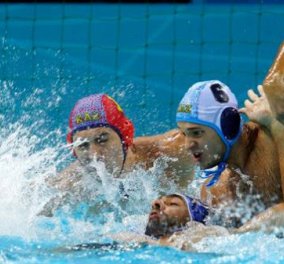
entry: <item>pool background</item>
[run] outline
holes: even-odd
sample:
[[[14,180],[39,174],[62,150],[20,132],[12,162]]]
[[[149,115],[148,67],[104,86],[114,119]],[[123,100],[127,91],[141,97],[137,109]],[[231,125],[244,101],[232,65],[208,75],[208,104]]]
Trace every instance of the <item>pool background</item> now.
[[[53,108],[45,111],[50,119],[48,126],[52,129],[57,128],[66,129],[69,112],[78,98],[97,92],[106,92],[113,96],[123,107],[136,126],[136,135],[157,133],[175,127],[175,113],[179,100],[191,84],[197,81],[212,79],[218,79],[228,84],[237,95],[241,105],[246,96],[247,88],[255,88],[257,84],[261,83],[271,64],[278,48],[284,37],[283,25],[284,11],[282,4],[266,4],[272,1],[251,1],[247,4],[237,4],[228,1],[224,4],[208,4],[204,1],[194,1],[188,4],[6,4],[0,4],[0,31],[2,38],[0,79],[13,82],[12,94],[17,90],[20,95],[17,102],[33,93],[38,89],[42,89],[40,98],[51,98],[49,103],[53,103]],[[15,111],[10,113],[16,120],[22,113],[22,107],[16,107]],[[1,112],[8,111],[0,108]]]
[[[46,236],[47,240],[29,242],[30,236],[25,236],[28,229],[25,220],[20,217],[26,214],[17,207],[21,197],[16,186],[30,172],[38,176],[59,156],[64,166],[66,162],[56,148],[59,144],[64,145],[68,116],[72,107],[78,99],[91,93],[106,92],[118,101],[135,124],[137,135],[159,133],[175,127],[175,113],[179,100],[190,85],[196,81],[211,79],[219,79],[228,84],[237,95],[241,105],[246,96],[246,90],[261,83],[271,64],[278,48],[284,37],[283,27],[284,13],[283,4],[252,1],[248,4],[233,4],[229,0],[224,4],[209,4],[204,1],[194,1],[190,4],[131,4],[13,4],[1,3],[0,8],[1,55],[0,66],[1,87],[0,92],[0,129],[2,140],[0,150],[1,184],[14,185],[0,193],[0,245],[0,262],[37,263],[92,263],[96,261],[104,262],[151,263],[161,262],[194,263],[260,263],[283,262],[283,242],[273,235],[250,234],[204,241],[199,245],[200,253],[192,254],[165,248],[147,248],[106,252],[91,251],[59,255],[50,253],[49,248],[60,245],[67,229],[65,219],[61,218],[61,229],[57,238],[50,230],[50,236]],[[73,236],[82,235],[87,231],[82,228],[88,225],[75,223],[79,226]],[[65,153],[69,152],[68,148],[64,148]],[[5,196],[12,200],[5,201]],[[69,161],[73,158],[69,155]]]

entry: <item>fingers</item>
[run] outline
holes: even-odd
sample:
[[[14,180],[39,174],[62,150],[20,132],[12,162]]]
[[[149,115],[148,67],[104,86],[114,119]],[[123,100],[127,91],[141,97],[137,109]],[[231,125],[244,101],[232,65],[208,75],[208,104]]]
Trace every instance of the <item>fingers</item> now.
[[[241,113],[242,113],[248,116],[252,109],[253,105],[253,103],[251,103],[248,99],[244,101],[244,107],[243,107],[238,110],[240,114]]]
[[[252,107],[253,103],[251,103],[247,98],[244,103],[246,109],[247,108],[248,109]]]
[[[243,107],[238,110],[240,111],[238,112],[245,113],[251,109],[253,105],[253,104],[250,100],[246,99],[244,102],[244,107]]]
[[[257,88],[260,95],[259,95],[251,89],[249,89],[247,93],[249,98],[244,101],[244,107],[238,111],[242,112],[240,113],[244,113],[246,114],[252,111],[253,109],[253,108],[262,103],[265,96],[262,85],[258,85]]]
[[[247,114],[247,110],[244,106],[243,108],[241,108],[237,111],[239,111],[239,113]]]
[[[248,95],[249,99],[252,99],[250,100],[255,101],[259,99],[259,96],[251,89],[248,90]]]
[[[257,87],[258,91],[261,96],[264,96],[263,86],[262,85],[258,85]]]

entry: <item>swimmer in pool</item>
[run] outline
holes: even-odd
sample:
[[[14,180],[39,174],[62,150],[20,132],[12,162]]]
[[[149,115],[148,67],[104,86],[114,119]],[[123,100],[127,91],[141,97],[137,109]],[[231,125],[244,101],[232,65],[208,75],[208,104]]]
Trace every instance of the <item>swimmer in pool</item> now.
[[[268,233],[273,231],[270,224],[281,223],[283,226],[284,220],[277,214],[268,219],[268,214],[260,220],[258,216],[257,222],[250,221],[245,225],[237,229],[227,229],[223,227],[214,225],[207,225],[207,219],[209,215],[209,208],[199,200],[182,194],[172,194],[160,197],[152,202],[152,209],[149,214],[144,236],[134,233],[121,233],[109,236],[116,242],[128,242],[143,243],[176,247],[183,250],[190,251],[196,251],[199,249],[194,245],[205,238],[221,236],[224,237],[233,234],[243,233],[249,231],[262,229],[260,227],[265,227],[264,231]],[[253,229],[247,229],[253,226]]]
[[[165,242],[173,233],[186,229],[186,224],[191,221],[199,222],[205,224],[206,218],[208,214],[208,210],[207,206],[198,200],[188,196],[180,194],[174,194],[170,195],[163,196],[153,201],[152,205],[152,209],[149,215],[148,222],[146,227],[145,234],[154,238],[159,239],[161,243]]]
[[[76,103],[69,116],[69,131],[67,137],[67,142],[70,146],[76,161],[56,176],[48,180],[49,185],[61,191],[65,191],[70,192],[77,186],[81,179],[83,174],[94,171],[96,167],[92,167],[93,161],[99,161],[104,163],[105,169],[115,177],[119,177],[122,172],[126,170],[133,159],[133,155],[129,147],[133,145],[134,127],[131,121],[127,118],[119,105],[110,97],[104,94],[95,94],[81,99]]]
[[[69,132],[67,136],[67,142],[72,145],[74,154],[78,162],[81,166],[88,167],[91,162],[95,159],[104,163],[107,171],[115,177],[119,176],[124,168],[127,167],[129,162],[132,158],[132,154],[129,148],[133,143],[134,131],[134,127],[131,121],[125,116],[123,111],[119,105],[110,97],[104,94],[96,94],[81,99],[76,104],[71,112],[69,119]]]
[[[265,101],[265,96],[260,88],[261,95],[259,99],[254,92],[249,91],[250,103],[246,105],[252,108],[242,109],[253,121],[243,124],[238,109],[238,105],[235,95],[231,92],[230,88],[220,81],[214,80],[211,81],[199,82],[191,86],[180,102],[176,117],[178,126],[186,137],[186,148],[196,163],[202,170],[202,177],[208,178],[202,187],[201,194],[202,200],[217,211],[221,208],[225,210],[235,209],[239,204],[240,208],[246,204],[248,196],[255,197],[255,203],[262,203],[263,207],[257,207],[251,213],[251,217],[272,206],[276,206],[283,201],[283,191],[279,159],[282,154],[278,152],[283,140],[284,129],[272,116],[270,109],[265,106],[269,105],[264,103],[264,109],[253,108],[259,103],[260,98]],[[219,212],[220,219],[216,223],[229,227],[238,227],[243,224],[242,214],[226,217],[223,211]]]
[[[212,236],[224,236],[230,234],[228,230],[219,226],[207,226],[205,225],[208,214],[208,207],[199,200],[185,195],[176,193],[162,196],[152,202],[151,210],[148,216],[147,224],[143,235],[138,233],[130,232],[123,232],[116,234],[105,234],[104,236],[111,238],[114,242],[105,244],[93,243],[86,243],[66,248],[61,248],[60,251],[81,250],[102,248],[103,247],[112,249],[121,248],[122,244],[126,243],[127,248],[141,244],[145,244],[169,246],[189,251],[195,251],[199,250],[193,245],[204,238]]]
[[[270,69],[263,83],[263,87],[259,87],[260,92],[260,96],[259,96],[251,91],[249,93],[250,100],[246,100],[245,104],[245,108],[241,109],[249,118],[257,122],[259,122],[278,138],[277,143],[279,160],[281,175],[284,173],[284,156],[283,152],[284,148],[283,143],[283,128],[279,123],[284,124],[284,109],[283,105],[284,99],[284,83],[283,79],[284,73],[284,42],[283,42],[273,64]],[[236,231],[240,233],[251,231],[258,231],[260,230],[269,233],[274,232],[278,232],[279,228],[284,226],[284,203],[282,202],[264,211],[253,218]],[[281,188],[283,193],[284,188],[282,180]]]
[[[125,173],[130,172],[138,165],[146,169],[150,168],[157,158],[165,156],[175,158],[175,160],[170,160],[165,173],[168,177],[174,175],[177,183],[180,186],[187,187],[188,183],[192,181],[193,177],[193,168],[191,159],[184,150],[184,142],[185,138],[179,130],[172,130],[163,134],[150,137],[140,137],[133,140],[134,132],[134,127],[131,121],[127,118],[119,105],[110,96],[103,94],[96,94],[80,99],[75,105],[69,117],[69,132],[66,139],[72,148],[73,153],[77,160],[57,176],[48,181],[49,185],[61,191],[69,192],[76,188],[82,177],[82,174],[96,170],[92,162],[94,160],[103,162],[107,171],[114,177],[124,177]],[[61,203],[61,198],[55,204]],[[46,212],[51,211],[44,208]],[[59,207],[55,205],[51,207]],[[51,215],[49,212],[45,214]]]
[[[145,236],[140,235],[133,233],[122,233],[114,235],[111,235],[112,239],[116,241],[144,243],[177,247],[181,249],[193,251],[194,248],[193,244],[196,243],[205,237],[226,235],[230,233],[224,228],[213,226],[209,227],[204,225],[206,222],[206,218],[208,214],[208,207],[199,200],[182,194],[173,194],[160,197],[152,202],[152,209],[149,214],[148,221],[145,231]]]
[[[206,205],[199,200],[182,194],[171,194],[160,197],[152,202],[152,208],[149,214],[147,223],[144,235],[132,232],[123,232],[116,234],[105,234],[105,236],[110,238],[115,242],[106,244],[92,243],[86,243],[78,245],[72,247],[68,247],[68,250],[82,250],[95,249],[103,247],[112,249],[121,248],[122,244],[126,243],[126,247],[130,247],[129,243],[135,243],[131,246],[137,246],[140,244],[145,244],[169,246],[178,248],[187,251],[198,251],[198,247],[194,245],[205,238],[221,236],[224,237],[232,234],[243,233],[245,226],[238,229],[228,229],[218,226],[210,225],[206,225],[209,209]],[[272,222],[271,219],[263,219],[263,223],[268,224]]]
[[[69,118],[69,132],[67,138],[68,143],[72,144],[73,152],[78,161],[73,164],[62,174],[68,174],[78,167],[83,167],[88,168],[88,166],[95,157],[98,161],[103,161],[106,167],[107,171],[115,177],[120,177],[123,173],[132,171],[137,164],[147,169],[152,166],[154,161],[160,156],[179,157],[179,159],[171,162],[171,167],[180,178],[192,179],[193,175],[192,162],[184,150],[184,143],[185,137],[177,130],[172,130],[163,134],[150,137],[139,137],[134,140],[134,127],[131,121],[125,115],[121,107],[111,97],[104,94],[96,94],[81,99],[77,102],[72,111]]]

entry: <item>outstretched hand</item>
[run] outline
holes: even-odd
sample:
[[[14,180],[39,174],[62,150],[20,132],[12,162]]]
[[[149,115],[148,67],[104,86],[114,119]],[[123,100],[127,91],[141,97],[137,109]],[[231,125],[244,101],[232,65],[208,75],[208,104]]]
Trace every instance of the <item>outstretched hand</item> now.
[[[244,103],[245,107],[244,107],[238,110],[240,111],[238,112],[246,114],[250,121],[253,121],[262,125],[269,128],[273,119],[272,113],[268,101],[264,92],[263,89],[262,85],[258,85],[258,87],[259,95],[255,93],[252,89],[248,90],[248,99],[246,99]]]

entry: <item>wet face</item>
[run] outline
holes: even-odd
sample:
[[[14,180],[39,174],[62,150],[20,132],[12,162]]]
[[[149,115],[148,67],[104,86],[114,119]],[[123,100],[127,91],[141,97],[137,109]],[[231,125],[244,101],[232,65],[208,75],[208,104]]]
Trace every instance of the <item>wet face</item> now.
[[[185,142],[186,148],[193,159],[200,167],[202,169],[206,169],[211,168],[217,165],[222,159],[225,153],[225,145],[221,139],[215,131],[211,128],[201,125],[184,122],[178,122],[178,126],[183,133],[187,137]]]
[[[74,147],[74,151],[80,163],[84,165],[88,165],[91,161],[95,160],[104,162],[107,170],[113,174],[119,174],[123,164],[123,149],[120,137],[114,130],[108,127],[98,127],[96,128],[92,128],[85,130],[76,132],[73,137]]]
[[[184,200],[180,197],[176,195],[170,195],[168,196],[164,196],[158,199],[153,201],[152,205],[152,209],[149,215],[148,222],[145,233],[147,235],[152,236],[157,238],[174,233],[179,228],[184,227],[189,220],[190,222],[190,217],[188,211],[187,206]]]

